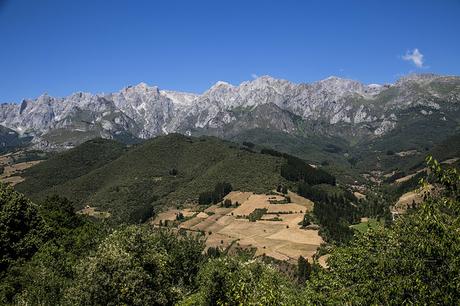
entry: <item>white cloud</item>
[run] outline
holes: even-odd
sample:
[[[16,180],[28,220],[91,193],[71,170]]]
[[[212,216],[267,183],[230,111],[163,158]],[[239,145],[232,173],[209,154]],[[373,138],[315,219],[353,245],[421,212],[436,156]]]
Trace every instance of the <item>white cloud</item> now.
[[[257,79],[258,77],[258,75],[254,73],[252,73],[251,76],[253,79]]]
[[[416,48],[412,51],[407,51],[405,55],[402,56],[402,59],[407,61],[411,61],[415,66],[419,68],[423,68],[424,66],[424,55]]]

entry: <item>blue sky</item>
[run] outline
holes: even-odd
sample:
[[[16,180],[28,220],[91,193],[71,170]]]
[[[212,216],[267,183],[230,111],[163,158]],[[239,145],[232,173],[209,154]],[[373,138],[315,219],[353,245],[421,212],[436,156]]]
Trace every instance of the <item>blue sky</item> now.
[[[33,98],[44,92],[57,96],[65,96],[75,91],[110,92],[141,81],[167,89],[201,93],[218,80],[224,80],[236,84],[256,76],[266,74],[296,82],[310,82],[334,75],[355,79],[367,83],[380,83],[391,82],[403,75],[412,72],[427,72],[460,75],[460,0],[408,1],[321,1],[263,0],[230,1],[170,0],[166,1],[106,0],[0,0],[0,102],[18,102],[24,98]]]

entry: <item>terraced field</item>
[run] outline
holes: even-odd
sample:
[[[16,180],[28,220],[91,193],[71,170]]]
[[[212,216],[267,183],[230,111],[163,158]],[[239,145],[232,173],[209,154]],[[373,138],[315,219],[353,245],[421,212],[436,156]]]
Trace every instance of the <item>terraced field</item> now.
[[[206,247],[217,247],[223,250],[237,247],[242,248],[256,248],[256,256],[266,255],[281,260],[295,260],[301,255],[307,258],[312,257],[323,240],[315,229],[301,229],[298,223],[302,220],[305,213],[312,210],[314,203],[290,191],[287,196],[279,194],[256,194],[248,192],[233,191],[224,198],[232,203],[231,207],[223,207],[221,203],[211,206],[201,212],[196,211],[192,208],[180,210],[174,209],[158,214],[152,222],[157,225],[164,224],[165,220],[175,221],[178,213],[182,213],[186,220],[177,224],[178,228],[196,232],[201,232],[206,235]],[[247,217],[257,209],[263,211],[263,215],[257,221],[250,221]],[[285,201],[290,198],[290,203],[280,204],[272,204]]]

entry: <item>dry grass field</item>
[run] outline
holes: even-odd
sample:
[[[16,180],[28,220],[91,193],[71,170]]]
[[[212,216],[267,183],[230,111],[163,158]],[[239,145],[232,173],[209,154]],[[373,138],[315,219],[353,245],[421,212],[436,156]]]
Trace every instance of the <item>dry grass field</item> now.
[[[15,185],[25,180],[21,175],[22,171],[35,165],[41,162],[41,160],[16,163],[15,162],[15,158],[19,157],[23,153],[19,152],[14,153],[10,153],[0,156],[0,166],[5,168],[2,174],[0,174],[0,182],[6,183],[14,186]]]
[[[406,193],[401,196],[396,203],[393,208],[393,211],[395,211],[399,213],[402,213],[406,211],[413,203],[418,204],[422,202],[424,193],[428,192],[428,193],[432,191],[433,190],[433,186],[431,185],[427,185],[423,190],[419,189],[414,190]]]
[[[195,212],[191,209],[180,210],[185,215],[190,213],[193,217],[180,224],[179,228],[194,231],[199,231],[205,234],[207,247],[218,247],[224,250],[230,246],[244,248],[257,248],[256,256],[265,255],[281,260],[296,260],[301,255],[310,259],[323,241],[316,230],[301,229],[298,223],[302,220],[305,213],[312,210],[313,206],[312,202],[292,192],[287,193],[292,202],[284,204],[273,204],[269,202],[286,200],[284,196],[280,194],[272,195],[233,191],[225,197],[234,203],[238,202],[238,206],[234,205],[228,208],[223,208],[220,203],[209,207],[203,212]],[[172,209],[157,215],[153,221],[156,225],[160,224],[160,220],[174,220],[178,210]],[[267,213],[259,220],[251,223],[247,218],[256,208],[267,209]],[[268,220],[275,218],[279,221]]]
[[[182,213],[185,218],[193,216],[196,213],[192,211],[188,208],[180,210],[178,209],[173,209],[163,212],[159,213],[153,224],[158,225],[159,225],[160,220],[165,220],[172,221],[176,220],[176,218],[177,214]]]

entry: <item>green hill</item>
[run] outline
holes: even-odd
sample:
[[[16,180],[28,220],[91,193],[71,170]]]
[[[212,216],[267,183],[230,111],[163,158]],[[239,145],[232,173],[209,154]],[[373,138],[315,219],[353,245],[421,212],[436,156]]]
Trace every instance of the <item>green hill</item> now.
[[[51,157],[45,162],[37,165],[25,171],[24,176],[27,180],[27,183],[18,185],[17,189],[30,195],[46,191],[54,186],[60,185],[90,172],[120,157],[126,150],[124,145],[115,141],[100,139],[94,139],[64,153],[58,154]]]
[[[217,182],[229,182],[234,189],[261,192],[273,189],[280,183],[287,183],[280,175],[281,165],[285,162],[285,158],[252,152],[241,148],[233,143],[210,137],[194,138],[176,134],[156,138],[130,148],[126,148],[117,142],[104,140],[93,140],[74,149],[57,155],[48,160],[24,172],[25,182],[17,185],[16,189],[37,200],[56,193],[67,197],[75,202],[78,209],[88,205],[110,212],[116,222],[133,222],[142,221],[152,213],[152,208],[167,205],[180,205],[190,201],[197,200],[200,193],[211,190]]]

